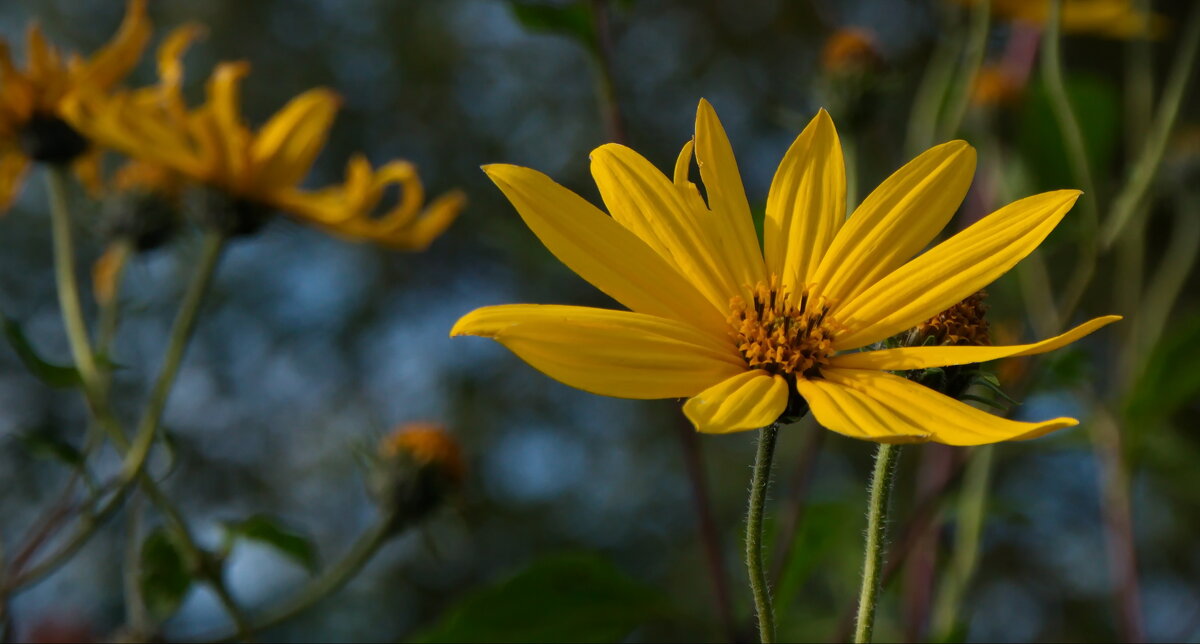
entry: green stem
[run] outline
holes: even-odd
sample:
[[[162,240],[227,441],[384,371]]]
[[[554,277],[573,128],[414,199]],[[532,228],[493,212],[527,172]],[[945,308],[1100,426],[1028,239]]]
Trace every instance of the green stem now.
[[[760,639],[764,644],[775,641],[773,608],[764,563],[762,540],[762,528],[765,502],[769,486],[772,462],[778,431],[778,424],[773,424],[760,430],[757,451],[750,492],[746,531],[746,560],[759,626]]]
[[[964,50],[965,59],[962,63],[960,76],[957,84],[951,88],[951,93],[947,101],[947,112],[939,133],[939,140],[948,140],[958,132],[967,111],[975,81],[985,56],[991,13],[990,0],[983,0],[973,5],[969,31]]]
[[[55,270],[59,303],[73,358],[85,386],[93,386],[97,381],[97,370],[82,310],[76,271],[72,233],[72,226],[68,205],[68,169],[61,165],[49,165],[47,175],[48,186],[50,198]]]
[[[230,634],[212,640],[226,642],[241,638],[248,634],[260,632],[291,619],[307,610],[324,598],[340,589],[361,570],[372,557],[397,533],[394,513],[383,516],[365,533],[355,543],[339,561],[325,570],[321,575],[313,579],[288,599],[247,626],[246,633]]]
[[[949,86],[953,78],[954,65],[959,49],[957,45],[962,39],[953,35],[937,39],[933,53],[916,91],[907,128],[907,144],[909,153],[914,155],[923,151],[933,144],[939,115]]]
[[[861,590],[854,639],[856,643],[871,642],[877,605],[881,585],[887,534],[887,517],[899,450],[899,446],[888,444],[879,444],[869,491],[868,522],[867,537],[865,547]]]
[[[152,444],[166,404],[174,384],[189,340],[192,335],[201,305],[208,290],[225,242],[224,236],[215,232],[206,232],[204,239],[199,265],[187,290],[171,330],[162,365],[137,429],[137,437],[133,445],[135,453],[148,450]]]
[[[1133,166],[1129,179],[1114,201],[1113,208],[1105,224],[1102,242],[1104,248],[1111,247],[1119,238],[1142,204],[1156,176],[1176,121],[1185,91],[1192,75],[1200,45],[1200,4],[1194,6],[1187,23],[1182,40],[1161,98],[1155,118],[1143,147]]]
[[[1094,275],[1098,253],[1097,238],[1100,224],[1096,191],[1082,130],[1068,96],[1064,82],[1061,49],[1061,0],[1052,0],[1043,38],[1041,68],[1045,87],[1052,111],[1058,123],[1069,164],[1075,181],[1084,192],[1079,201],[1083,217],[1081,248],[1074,268],[1064,289],[1062,304],[1059,308],[1057,324],[1059,328],[1068,321]]]
[[[936,641],[950,641],[959,620],[959,611],[965,593],[978,565],[980,537],[985,518],[989,484],[994,450],[994,446],[981,446],[972,451],[965,473],[961,495],[958,503],[957,534],[954,551],[934,610],[933,633]]]

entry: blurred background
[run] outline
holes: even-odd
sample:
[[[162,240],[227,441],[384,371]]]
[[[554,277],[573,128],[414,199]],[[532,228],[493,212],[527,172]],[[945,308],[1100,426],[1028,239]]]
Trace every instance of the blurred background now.
[[[430,194],[460,186],[471,200],[460,220],[425,253],[406,254],[346,243],[279,217],[256,236],[235,240],[224,260],[164,420],[174,451],[152,462],[206,546],[220,543],[220,522],[266,512],[313,540],[322,562],[334,561],[371,523],[377,512],[364,486],[362,458],[389,429],[410,421],[443,422],[462,444],[468,471],[466,487],[434,516],[392,540],[345,589],[264,636],[291,641],[562,637],[593,641],[751,638],[752,624],[740,542],[755,435],[690,436],[676,401],[635,402],[597,397],[556,383],[486,339],[446,337],[456,318],[480,305],[516,302],[612,305],[546,251],[477,167],[490,161],[530,165],[599,204],[588,170],[588,152],[614,136],[602,106],[603,76],[586,40],[597,5],[466,0],[399,2],[388,0],[152,1],[156,38],[185,20],[207,24],[208,34],[186,57],[188,95],[199,99],[209,70],[219,60],[251,60],[243,101],[254,124],[312,85],[332,86],[345,102],[310,184],[338,181],[346,157],[361,149],[376,164],[399,156],[417,163]],[[1191,261],[1161,339],[1139,349],[1136,382],[1120,386],[1133,331],[1111,327],[1043,361],[998,366],[1002,373],[1036,370],[1015,418],[1075,414],[1084,424],[1039,440],[993,448],[976,567],[949,618],[938,605],[960,544],[964,453],[930,445],[904,449],[894,511],[894,550],[907,553],[884,596],[877,638],[955,641],[1109,641],[1128,634],[1123,554],[1108,537],[1114,517],[1090,399],[1104,400],[1120,427],[1138,575],[1133,591],[1146,639],[1196,641],[1200,634],[1200,433],[1200,305]],[[666,170],[692,132],[698,98],[712,101],[732,139],[751,203],[760,212],[778,159],[819,106],[830,109],[857,174],[857,199],[923,147],[911,133],[912,100],[939,48],[966,38],[970,11],[959,3],[909,0],[685,2],[640,0],[603,5],[612,85],[626,142]],[[857,592],[871,447],[804,422],[781,432],[771,513],[774,547],[781,639],[837,638]],[[1037,29],[995,16],[987,30],[985,61],[1027,71],[972,91],[960,129],[924,143],[963,137],[981,150],[975,187],[954,228],[1022,195],[1075,185],[1036,62]],[[29,451],[29,431],[78,444],[87,417],[76,392],[47,389],[4,346],[0,354],[0,536],[11,544],[54,499],[70,469]],[[1063,35],[1067,87],[1080,116],[1102,208],[1121,184],[1148,133],[1129,91],[1130,40],[1087,32]],[[106,638],[122,625],[123,518],[119,514],[71,563],[12,601],[18,639]],[[43,183],[35,179],[0,225],[0,309],[19,322],[42,354],[64,364],[70,357],[55,301]],[[138,257],[126,274],[125,321],[116,344],[117,398],[131,415],[147,389],[196,250],[187,238]],[[1192,91],[1145,209],[1144,270],[1151,276],[1181,233],[1179,212],[1196,219],[1200,110]],[[20,52],[27,21],[39,18],[53,42],[89,53],[108,39],[125,10],[121,1],[9,0],[0,4],[0,34]],[[309,573],[269,547],[239,542],[226,565],[231,592],[249,610],[269,605],[302,583]],[[1038,328],[1016,271],[989,289],[994,337],[1031,340]],[[202,639],[229,626],[213,594],[198,585],[163,628],[167,639]],[[1147,49],[1154,93],[1162,90],[1191,2],[1154,1],[1161,23]],[[1075,260],[1078,220],[1070,217],[1039,252],[1054,293],[1061,289]],[[1127,274],[1106,258],[1075,319],[1123,311],[1111,291]],[[464,610],[531,565],[534,580],[509,587],[507,631]],[[866,45],[834,48],[829,39],[851,27]],[[83,236],[85,266],[103,250],[97,235]],[[137,85],[154,81],[149,57],[134,78]],[[588,571],[554,582],[554,566]],[[708,518],[697,511],[697,491],[707,496]],[[99,469],[119,463],[109,452]]]

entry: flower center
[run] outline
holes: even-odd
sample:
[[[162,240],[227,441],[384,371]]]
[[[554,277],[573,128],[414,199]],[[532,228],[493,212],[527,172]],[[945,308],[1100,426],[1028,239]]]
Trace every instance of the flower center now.
[[[728,320],[736,346],[750,367],[762,369],[775,374],[809,377],[819,376],[821,367],[827,365],[834,352],[832,340],[838,325],[826,317],[831,305],[822,297],[810,297],[810,288],[801,293],[797,304],[793,304],[788,294],[773,275],[770,282],[759,282],[754,289],[753,302],[748,305],[740,295],[731,299]]]
[[[981,290],[917,326],[913,331],[908,344],[913,347],[927,344],[963,346],[990,346],[989,326],[985,316],[987,309],[985,302],[988,293]]]

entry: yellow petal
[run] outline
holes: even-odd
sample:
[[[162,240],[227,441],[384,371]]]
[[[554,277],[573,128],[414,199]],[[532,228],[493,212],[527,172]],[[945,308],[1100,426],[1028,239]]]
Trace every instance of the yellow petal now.
[[[831,313],[849,332],[835,337],[834,344],[837,350],[853,349],[884,339],[930,318],[994,281],[1037,247],[1054,228],[1078,198],[1079,191],[1065,190],[1040,194],[1017,201],[995,212],[884,277],[873,286]]]
[[[483,169],[512,203],[528,226],[549,250],[569,268],[602,291],[632,310],[691,323],[716,334],[725,333],[727,328],[723,315],[668,263],[635,235],[585,200],[538,171],[517,166],[496,164]]]
[[[832,120],[823,108],[810,122],[787,151],[774,176],[768,197],[764,227],[764,248],[768,271],[778,276],[794,300],[814,276],[818,265],[845,220],[846,198],[845,166],[839,139]]]
[[[593,151],[591,169],[601,195],[613,218],[647,244],[699,290],[713,306],[722,311],[728,310],[730,298],[741,294],[750,302],[749,288],[754,284],[746,285],[738,281],[720,249],[707,217],[688,206],[683,194],[659,170],[633,150],[617,144],[606,144]]]
[[[695,155],[708,200],[712,230],[716,235],[715,239],[738,283],[751,286],[764,279],[764,265],[760,246],[740,174],[730,141],[711,104],[702,98],[698,106],[695,129]]]
[[[221,150],[220,157],[224,159],[223,169],[227,176],[245,181],[249,178],[246,173],[248,162],[249,132],[243,123],[240,112],[240,82],[249,72],[249,65],[243,62],[219,64],[208,82],[207,119],[202,119],[209,127],[201,128],[209,137],[209,144],[216,150]]]
[[[683,323],[638,313],[571,306],[517,304],[486,307],[473,311],[459,320],[450,332],[451,336],[474,335],[489,337],[501,343],[535,368],[567,385],[597,394],[626,398],[643,399],[690,397],[725,379],[745,371],[745,364],[730,344]]]
[[[974,149],[963,141],[954,141],[932,148],[908,163],[888,178],[865,199],[837,233],[811,280],[821,288],[821,293],[835,302],[846,302],[907,261],[928,244],[953,216],[967,192],[974,172],[976,158]]]
[[[14,147],[0,148],[0,214],[6,212],[18,195],[23,184],[24,177],[30,163],[27,157]]]
[[[151,25],[146,13],[146,0],[129,0],[123,21],[117,33],[107,45],[92,56],[79,75],[80,80],[100,89],[107,89],[126,77],[137,64],[151,35]]]
[[[784,378],[761,370],[754,370],[735,375],[712,386],[688,400],[683,407],[684,413],[701,433],[727,433],[762,428],[775,422],[786,409],[789,397],[788,386]]]
[[[1067,345],[1113,322],[1120,320],[1122,316],[1110,315],[1091,320],[1055,337],[1031,344],[1004,346],[922,346],[843,354],[834,357],[831,361],[832,366],[840,368],[869,369],[898,371],[977,363],[1009,357],[1033,355],[1048,352]]]
[[[188,47],[197,39],[204,35],[206,29],[198,23],[187,23],[172,30],[159,46],[156,59],[160,85],[171,91],[178,91],[183,81],[184,68],[181,60]]]
[[[928,440],[950,445],[967,446],[1034,438],[1056,430],[1078,424],[1075,419],[1062,417],[1035,423],[1013,421],[987,413],[904,378],[880,371],[829,368],[822,371],[824,379],[798,380],[799,392],[806,398],[817,421],[829,429],[854,437],[881,442],[902,442],[916,440]]]
[[[309,170],[325,143],[339,104],[338,96],[329,90],[318,88],[306,92],[292,99],[266,123],[255,138],[250,151],[251,159],[257,168],[256,179],[262,187],[290,187],[299,184]]]

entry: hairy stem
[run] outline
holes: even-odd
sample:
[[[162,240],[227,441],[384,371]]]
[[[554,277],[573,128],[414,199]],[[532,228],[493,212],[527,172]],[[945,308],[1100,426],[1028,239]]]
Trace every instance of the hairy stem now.
[[[765,502],[769,486],[772,462],[778,431],[778,424],[773,424],[761,429],[759,433],[758,446],[750,492],[745,541],[746,551],[746,562],[758,620],[760,638],[763,643],[775,642],[774,617],[770,590],[765,571],[762,541],[763,518]]]
[[[856,643],[871,642],[886,550],[888,512],[893,485],[899,447],[889,444],[879,444],[869,490],[868,521],[862,579],[854,639]]]

